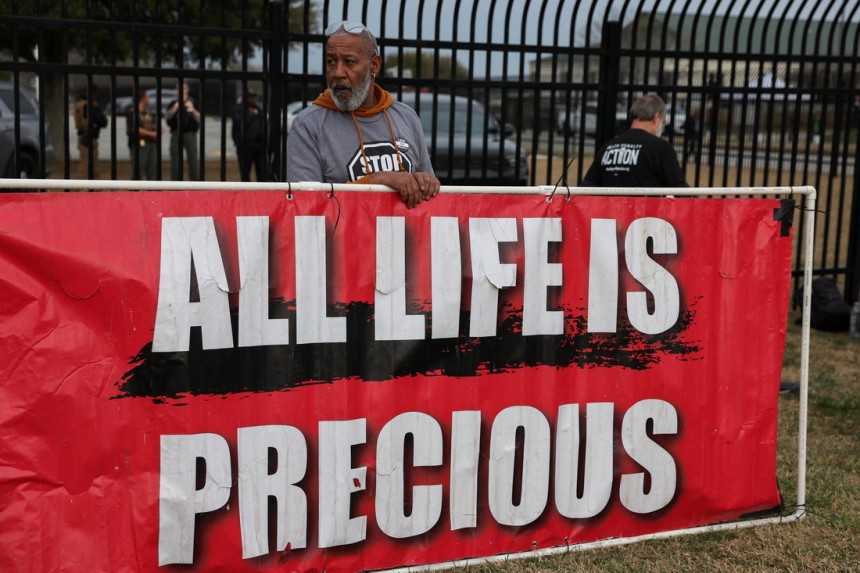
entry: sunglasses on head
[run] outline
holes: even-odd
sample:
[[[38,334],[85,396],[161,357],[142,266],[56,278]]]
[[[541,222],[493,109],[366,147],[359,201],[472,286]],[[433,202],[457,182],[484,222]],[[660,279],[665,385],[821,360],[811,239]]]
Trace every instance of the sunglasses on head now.
[[[327,37],[331,36],[338,32],[341,29],[348,33],[357,35],[367,31],[367,28],[361,23],[349,21],[341,21],[329,25],[324,32]]]

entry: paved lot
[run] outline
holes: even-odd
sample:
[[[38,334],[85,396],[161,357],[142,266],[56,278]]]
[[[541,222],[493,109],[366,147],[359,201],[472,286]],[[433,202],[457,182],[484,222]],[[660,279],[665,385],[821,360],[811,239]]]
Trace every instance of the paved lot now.
[[[222,122],[221,118],[204,118],[204,143],[202,157],[205,153],[205,159],[221,160],[221,138]],[[130,161],[130,154],[127,142],[125,117],[118,117],[116,123],[116,160],[121,161]],[[101,131],[99,139],[99,151],[102,159],[109,159],[111,155],[111,147],[114,128],[111,124],[115,119],[108,115],[109,126]],[[235,150],[231,136],[232,121],[228,118],[224,123],[225,128],[226,146],[225,156],[229,159],[236,159]],[[169,161],[170,156],[169,148],[170,144],[169,131],[165,125],[161,142],[162,160]],[[72,143],[69,156],[72,161],[77,161],[79,157],[77,146]],[[74,118],[70,115],[70,134],[75,134]]]

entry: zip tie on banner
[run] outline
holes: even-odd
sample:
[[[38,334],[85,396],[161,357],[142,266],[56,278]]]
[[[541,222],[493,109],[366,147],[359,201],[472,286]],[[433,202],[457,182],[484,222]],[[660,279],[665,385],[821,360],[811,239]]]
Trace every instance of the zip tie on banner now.
[[[331,190],[329,195],[329,199],[333,199],[337,205],[337,215],[335,223],[332,231],[333,235],[336,231],[341,215],[341,205],[337,196],[335,195],[333,183],[330,183],[331,187]]]
[[[576,156],[574,154],[564,168],[561,175],[557,181],[551,193],[547,198],[547,202],[551,203],[554,196],[559,186],[559,184],[563,182],[567,191],[566,201],[569,202],[571,199],[571,194],[570,187],[567,181],[567,173],[572,163]]]
[[[547,203],[551,203],[554,196],[558,188],[558,184],[556,184],[549,196],[546,198]],[[571,192],[569,186],[565,186],[566,192],[565,202],[569,202],[571,199]]]
[[[290,201],[294,200],[293,199],[293,197],[291,187],[291,182],[287,182],[288,186],[288,192],[286,196],[286,199]]]

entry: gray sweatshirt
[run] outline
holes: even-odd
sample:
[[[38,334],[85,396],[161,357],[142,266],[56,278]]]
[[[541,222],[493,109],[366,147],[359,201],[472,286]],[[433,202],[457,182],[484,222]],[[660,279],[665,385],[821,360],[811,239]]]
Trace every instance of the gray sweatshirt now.
[[[355,117],[360,127],[361,138],[351,113],[330,110],[317,105],[311,105],[295,117],[288,138],[287,163],[287,181],[293,182],[306,181],[341,183],[355,181],[368,174],[364,161],[360,141],[363,140],[364,154],[373,172],[384,171],[399,171],[400,167],[390,128],[384,113],[369,117]],[[395,102],[385,110],[389,115],[404,169],[410,173],[421,172],[434,174],[419,117],[411,107],[399,102]]]

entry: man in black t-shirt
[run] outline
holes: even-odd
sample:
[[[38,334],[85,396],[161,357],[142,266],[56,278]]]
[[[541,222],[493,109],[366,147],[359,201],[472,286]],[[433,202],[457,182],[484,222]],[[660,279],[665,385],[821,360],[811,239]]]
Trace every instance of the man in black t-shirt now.
[[[598,151],[592,164],[581,183],[582,187],[637,187],[641,188],[664,187],[688,187],[674,149],[670,143],[661,138],[666,118],[666,104],[657,94],[647,94],[637,99],[630,108],[631,126],[629,130],[611,140]]]
[[[243,182],[251,182],[250,176],[252,165],[254,168],[257,182],[267,180],[263,133],[264,117],[262,109],[256,102],[256,93],[252,91],[247,91],[234,107],[232,114],[232,137],[236,148],[240,169],[240,177]]]

